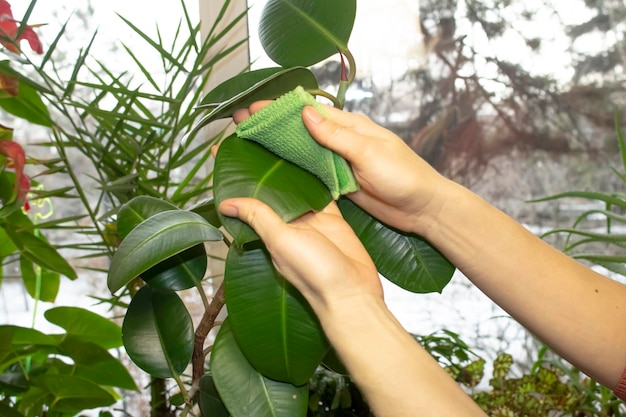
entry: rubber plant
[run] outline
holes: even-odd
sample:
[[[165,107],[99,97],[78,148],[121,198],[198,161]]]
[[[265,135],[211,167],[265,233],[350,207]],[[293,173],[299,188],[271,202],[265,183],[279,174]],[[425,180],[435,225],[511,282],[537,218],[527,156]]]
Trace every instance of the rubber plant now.
[[[193,386],[191,391],[182,393],[189,410],[197,401],[204,416],[306,416],[308,401],[307,383],[319,366],[326,364],[333,353],[313,312],[304,299],[274,268],[267,250],[251,231],[240,233],[247,227],[236,220],[223,218],[214,208],[229,197],[254,196],[268,204],[287,222],[311,210],[319,210],[332,201],[331,194],[318,178],[254,143],[232,134],[221,142],[214,166],[214,199],[186,211],[149,197],[136,198],[123,205],[118,214],[118,231],[123,239],[112,260],[108,277],[109,288],[114,293],[132,284],[139,275],[146,283],[133,298],[123,323],[123,340],[128,353],[138,366],[154,376],[174,378],[184,392],[180,377],[191,361]],[[219,85],[205,96],[200,106],[207,114],[187,135],[187,144],[200,138],[201,128],[219,119],[229,118],[235,110],[262,99],[275,99],[299,86],[341,108],[356,72],[356,63],[347,46],[356,15],[356,0],[268,0],[258,26],[263,49],[278,66],[243,72]],[[381,223],[343,196],[338,202],[342,213],[367,248],[382,275],[402,288],[419,293],[441,291],[451,278],[455,268],[435,249],[419,236],[402,233]],[[224,281],[194,332],[191,318],[175,292],[199,285],[207,267],[203,243],[207,241],[222,241],[229,246]],[[341,61],[336,95],[321,90],[310,67],[336,54]],[[208,331],[217,325],[215,320],[225,299],[229,317],[223,322],[211,348],[205,346]]]

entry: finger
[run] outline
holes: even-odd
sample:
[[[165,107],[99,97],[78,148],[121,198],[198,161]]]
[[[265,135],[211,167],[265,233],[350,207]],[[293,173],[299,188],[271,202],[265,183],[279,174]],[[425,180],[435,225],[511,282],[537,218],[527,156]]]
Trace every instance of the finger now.
[[[252,198],[234,198],[223,201],[219,206],[219,211],[224,215],[230,217],[235,217],[243,221],[253,228],[262,240],[267,244],[272,237],[279,235],[278,231],[287,227],[286,223],[268,206],[259,200]]]
[[[219,149],[219,145],[215,145],[211,147],[211,154],[213,158],[215,158]]]
[[[272,103],[272,100],[262,100],[253,103],[247,108],[238,109],[234,111],[232,117],[234,122],[237,124],[241,123],[243,121],[266,106]]]
[[[248,108],[241,108],[243,109],[238,109],[234,111],[232,117],[234,122],[237,124],[241,123],[244,120],[248,118],[251,114]]]
[[[358,150],[363,148],[364,142],[367,138],[363,134],[343,123],[339,123],[332,117],[327,118],[322,115],[312,106],[306,106],[303,110],[302,115],[303,121],[306,127],[315,140],[323,146],[334,151],[346,159],[351,162],[356,159]],[[349,113],[341,112],[344,118]],[[349,120],[350,124],[353,121]]]
[[[259,111],[263,108],[272,103],[274,101],[272,100],[261,100],[251,104],[249,108],[251,114],[253,114]]]

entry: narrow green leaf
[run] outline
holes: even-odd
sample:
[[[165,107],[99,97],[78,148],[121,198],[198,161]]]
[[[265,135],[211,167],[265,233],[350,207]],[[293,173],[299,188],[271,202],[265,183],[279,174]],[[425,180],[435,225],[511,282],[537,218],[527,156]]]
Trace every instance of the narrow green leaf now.
[[[283,220],[290,221],[312,210],[322,210],[332,199],[330,193],[324,184],[316,177],[295,165],[283,160],[256,143],[232,135],[221,144],[216,158],[214,172],[214,195],[217,206],[226,199],[234,197],[254,197],[264,202],[274,209]],[[221,222],[239,246],[259,238],[250,227],[237,219],[225,217],[220,214]]]
[[[266,53],[273,61],[284,67],[303,66],[309,66],[317,63],[340,51],[345,51],[352,31],[356,15],[356,0],[317,0],[313,2],[308,0],[269,0],[264,7],[259,25],[259,38]]]
[[[112,321],[89,310],[77,307],[62,306],[49,309],[44,314],[45,318],[50,322],[66,330],[67,334],[81,341],[93,343],[106,349],[116,348],[121,346],[121,330],[119,326]]]
[[[626,196],[618,194],[611,195],[598,192],[574,191],[567,192],[561,193],[543,198],[532,200],[529,202],[541,202],[550,201],[563,198],[582,198],[601,201],[622,208],[626,208]]]
[[[130,357],[136,365],[154,377],[167,378],[181,374],[190,362],[193,351],[194,333],[192,319],[180,298],[173,292],[156,290],[146,285],[133,297],[126,314],[122,328],[124,345]]]
[[[455,268],[439,251],[418,235],[404,233],[391,228],[378,221],[345,197],[339,200],[339,206],[343,216],[353,229],[367,250],[380,273],[386,278],[397,285],[409,291],[417,293],[441,292],[451,279]]]
[[[226,261],[224,287],[231,328],[243,353],[252,365],[262,374],[272,379],[299,385],[306,384],[328,351],[329,346],[317,317],[301,294],[276,271],[269,254],[264,247],[241,251],[231,246]]]
[[[159,263],[189,248],[206,241],[215,241],[222,240],[222,234],[198,214],[182,210],[161,212],[145,220],[131,231],[122,242],[111,261],[108,277],[108,287],[113,294],[133,279]]]
[[[248,362],[238,346],[227,320],[222,325],[215,341],[211,355],[210,366],[215,385],[223,402],[232,416],[243,417],[306,417],[308,402],[308,389],[306,385],[299,387],[266,378],[256,371]]]

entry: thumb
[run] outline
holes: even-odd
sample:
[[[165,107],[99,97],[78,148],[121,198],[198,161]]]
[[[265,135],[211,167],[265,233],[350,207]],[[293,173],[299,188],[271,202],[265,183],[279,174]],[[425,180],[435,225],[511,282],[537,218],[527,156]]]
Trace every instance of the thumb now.
[[[253,228],[262,240],[265,241],[282,228],[286,227],[286,224],[268,205],[257,199],[251,198],[231,198],[223,201],[219,206],[219,211],[224,215],[230,217],[235,217],[243,221]]]
[[[313,138],[321,145],[335,152],[346,159],[351,163],[353,158],[358,156],[354,154],[358,144],[363,141],[361,135],[334,120],[335,117],[351,117],[348,113],[337,111],[329,107],[327,111],[332,112],[333,118],[326,118],[316,109],[312,106],[306,106],[303,110],[302,115],[303,121],[307,129]]]

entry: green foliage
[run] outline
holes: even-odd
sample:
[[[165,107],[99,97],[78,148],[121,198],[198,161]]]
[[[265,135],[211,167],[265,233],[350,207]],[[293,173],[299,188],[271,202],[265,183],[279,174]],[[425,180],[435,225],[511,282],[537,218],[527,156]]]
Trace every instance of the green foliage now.
[[[586,210],[577,217],[571,227],[555,229],[543,234],[549,236],[555,234],[562,234],[566,236],[563,251],[573,257],[589,263],[601,266],[614,273],[626,276],[626,256],[624,252],[626,245],[626,233],[622,232],[626,223],[626,153],[626,145],[617,114],[615,120],[617,139],[623,166],[621,173],[617,168],[613,168],[614,173],[625,186],[621,192],[611,194],[591,191],[570,191],[534,201],[547,201],[561,199],[581,199],[598,204],[599,208]],[[589,224],[595,222],[590,219],[600,217],[602,220],[601,231],[589,230]]]
[[[62,274],[74,280],[78,275],[64,256],[67,250],[78,250],[84,259],[113,254],[122,238],[131,243],[142,230],[155,234],[141,247],[150,252],[148,262],[135,263],[133,258],[119,270],[133,275],[116,274],[115,286],[125,287],[121,296],[136,292],[139,272],[151,286],[142,289],[131,301],[124,340],[118,325],[93,313],[68,307],[47,310],[46,319],[66,330],[67,335],[46,335],[33,329],[10,326],[2,329],[0,356],[2,383],[0,394],[0,415],[73,415],[85,409],[108,406],[120,399],[114,388],[137,390],[123,363],[108,352],[127,342],[131,355],[150,370],[167,368],[169,372],[154,372],[178,378],[192,358],[194,333],[190,315],[174,291],[200,286],[208,268],[204,241],[222,239],[221,233],[207,222],[217,219],[213,203],[204,201],[192,207],[196,211],[178,209],[205,195],[211,188],[212,175],[204,173],[210,147],[220,138],[219,134],[191,147],[181,147],[182,140],[205,112],[199,108],[202,92],[214,65],[240,46],[241,41],[215,53],[212,48],[245,14],[237,15],[224,30],[218,30],[219,18],[206,37],[200,37],[200,24],[192,24],[182,1],[183,18],[173,39],[151,38],[128,20],[121,19],[145,43],[144,52],[152,52],[163,66],[147,68],[133,52],[138,46],[122,46],[144,81],[112,72],[104,62],[90,55],[94,37],[80,52],[67,77],[56,65],[55,58],[67,27],[63,26],[43,58],[35,63],[27,55],[0,62],[0,76],[15,78],[18,89],[16,95],[1,95],[0,108],[31,123],[49,127],[53,141],[42,145],[55,147],[59,157],[51,160],[9,160],[0,154],[0,259],[2,266],[19,261],[22,281],[36,301],[54,301]],[[68,177],[73,186],[47,190],[32,186],[28,200],[35,213],[21,210],[24,202],[17,199],[23,162],[41,170],[38,175]],[[62,245],[49,245],[45,233],[58,229],[83,234],[80,244],[65,240]],[[57,202],[71,202],[80,214],[53,220]],[[115,214],[122,205],[137,196],[145,196],[133,206],[125,206],[118,234]],[[180,221],[167,230],[167,209],[180,210]],[[162,354],[157,362],[144,351],[160,345]],[[181,407],[192,403],[181,380]],[[163,222],[135,227],[156,213]],[[107,300],[115,307],[127,307],[127,303],[118,297]],[[10,142],[12,130],[1,127],[1,140]],[[158,246],[163,236],[174,245]],[[158,331],[154,346],[145,342]],[[128,260],[122,247],[117,259]],[[83,170],[84,160],[89,161],[86,177]],[[131,348],[141,334],[138,350]],[[129,265],[139,265],[139,269],[125,271]],[[77,150],[84,158],[75,158]],[[163,399],[154,397],[154,405]]]
[[[122,346],[121,329],[114,323],[87,310],[76,308],[60,307],[46,311],[46,319],[64,328],[64,333],[45,334],[34,329],[8,325],[0,326],[0,411],[7,416],[38,416],[47,408],[49,415],[74,414],[83,410],[112,405],[118,398],[110,388],[115,387],[127,390],[138,390],[127,369],[108,350]]]

